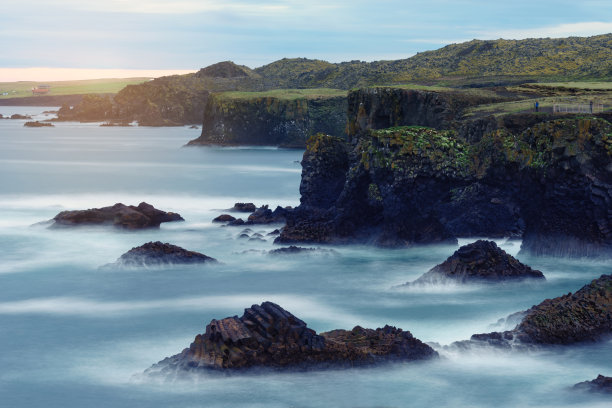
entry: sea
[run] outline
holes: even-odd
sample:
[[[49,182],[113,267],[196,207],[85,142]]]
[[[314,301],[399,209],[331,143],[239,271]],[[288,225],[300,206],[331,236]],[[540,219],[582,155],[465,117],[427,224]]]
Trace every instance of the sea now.
[[[494,349],[463,351],[445,346],[478,333],[509,329],[499,320],[547,299],[572,292],[612,269],[605,261],[517,256],[519,260],[545,273],[546,281],[495,285],[435,286],[407,289],[396,286],[415,279],[452,254],[458,246],[436,245],[397,249],[355,245],[325,247],[326,251],[280,256],[268,255],[268,251],[279,247],[268,234],[282,225],[252,225],[246,235],[261,234],[261,239],[239,238],[245,227],[227,227],[211,221],[239,201],[271,206],[299,206],[302,151],[263,147],[183,147],[201,131],[187,127],[101,127],[99,123],[55,123],[55,127],[25,128],[23,120],[0,120],[0,406],[9,408],[136,407],[368,407],[610,407],[610,397],[571,390],[575,383],[595,378],[599,374],[612,375],[612,341],[519,352]],[[431,361],[390,364],[376,367],[299,372],[256,372],[244,374],[194,373],[179,379],[145,375],[143,371],[164,358],[182,352],[211,320],[242,314],[245,308],[272,300],[304,321],[317,333],[337,328],[398,326],[439,350],[440,358]],[[105,228],[48,229],[45,223],[61,211],[108,206],[119,202],[132,206],[144,201],[164,210],[180,213],[186,221],[162,224],[158,230],[122,231]],[[218,264],[119,270],[100,268],[134,247],[153,241],[168,242],[218,259]],[[2,115],[29,114],[37,121],[53,117],[48,107],[0,107]],[[497,239],[499,246],[516,257],[521,241]],[[481,237],[460,240],[463,245]]]

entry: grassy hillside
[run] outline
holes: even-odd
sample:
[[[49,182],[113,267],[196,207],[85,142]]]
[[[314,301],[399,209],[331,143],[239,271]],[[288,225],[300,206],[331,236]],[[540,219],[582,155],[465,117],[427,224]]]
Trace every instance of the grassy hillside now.
[[[305,99],[309,100],[320,99],[324,99],[342,96],[347,96],[347,91],[345,90],[322,88],[315,88],[311,89],[278,89],[266,91],[254,92],[248,92],[236,91],[224,92],[218,95],[219,98],[224,99],[241,99],[245,100],[270,97],[282,100],[290,100]]]
[[[128,85],[142,84],[150,79],[148,78],[125,78],[121,79],[102,79],[86,80],[64,81],[38,82],[23,81],[17,82],[0,82],[0,99],[5,99],[19,97],[28,97],[33,95],[31,89],[39,85],[44,84],[51,86],[50,92],[46,95],[68,95],[89,94],[116,93]],[[9,95],[1,95],[6,92]]]

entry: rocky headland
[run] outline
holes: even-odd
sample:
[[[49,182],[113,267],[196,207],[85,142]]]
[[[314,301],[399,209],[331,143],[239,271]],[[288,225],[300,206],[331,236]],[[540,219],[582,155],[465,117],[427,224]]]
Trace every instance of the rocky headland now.
[[[553,299],[547,299],[526,311],[521,321],[513,330],[473,335],[469,341],[455,343],[460,347],[466,347],[486,345],[508,348],[518,348],[551,345],[566,345],[583,342],[590,342],[608,339],[612,334],[612,275],[603,275],[574,293],[570,293]]]
[[[401,286],[408,286],[446,283],[450,282],[457,283],[468,283],[472,282],[479,283],[492,282],[515,281],[527,279],[545,279],[541,271],[535,270],[523,264],[498,247],[494,241],[479,240],[473,243],[460,247],[455,253],[442,263],[436,266],[414,281]]]
[[[235,316],[219,320],[212,320],[206,327],[205,333],[197,335],[193,343],[179,354],[165,359],[156,364],[144,373],[172,374],[177,371],[194,370],[217,370],[228,372],[251,368],[298,369],[362,366],[385,362],[422,360],[437,357],[437,353],[430,347],[412,336],[410,332],[388,326],[376,329],[365,329],[357,326],[351,330],[336,330],[318,334],[298,318],[278,305],[270,302],[266,302],[246,308],[242,317]]]
[[[259,92],[248,93],[248,92],[214,94],[209,97],[204,111],[201,137],[188,142],[188,146],[201,145],[267,145],[294,148],[304,148],[306,139],[311,135],[320,132],[340,136],[345,134],[347,105],[345,92],[338,92],[343,95],[326,95],[314,96],[307,93],[301,94],[298,89],[286,94]]]
[[[539,123],[515,133],[504,127],[477,137],[471,142],[453,130],[441,130],[416,126],[405,126],[372,130],[367,120],[361,126],[359,118],[377,118],[362,103],[356,111],[349,109],[349,123],[355,123],[351,142],[319,134],[310,138],[302,162],[301,205],[287,217],[287,224],[277,241],[283,243],[326,243],[363,242],[386,246],[402,246],[440,242],[455,242],[458,237],[484,236],[493,237],[523,237],[521,252],[536,255],[569,256],[610,256],[612,250],[612,125],[604,119],[592,117],[563,117]],[[385,121],[384,125],[396,123]]]
[[[80,226],[110,226],[130,230],[148,228],[158,228],[162,222],[185,221],[179,214],[171,212],[166,212],[155,208],[147,203],[143,202],[136,206],[130,205],[128,206],[120,203],[107,207],[89,209],[85,210],[63,211],[56,215],[52,220],[51,228],[73,227]]]
[[[172,265],[191,264],[216,263],[217,260],[198,252],[187,250],[178,246],[157,241],[158,242],[149,242],[137,247],[133,248],[119,257],[115,262],[104,266],[106,268],[130,268],[151,267]]]

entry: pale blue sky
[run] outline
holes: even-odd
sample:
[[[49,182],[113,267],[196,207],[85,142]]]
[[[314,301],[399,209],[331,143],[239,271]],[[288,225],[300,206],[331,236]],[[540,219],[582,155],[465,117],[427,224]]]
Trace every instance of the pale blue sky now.
[[[438,48],[446,44],[474,39],[583,36],[612,32],[612,0],[545,0],[484,1],[478,0],[367,0],[300,0],[228,0],[222,1],[196,0],[0,0],[0,68],[45,67],[148,69],[195,69],[223,60],[232,60],[255,68],[283,57],[303,57],[324,59],[330,61],[395,59],[407,57],[419,52]]]

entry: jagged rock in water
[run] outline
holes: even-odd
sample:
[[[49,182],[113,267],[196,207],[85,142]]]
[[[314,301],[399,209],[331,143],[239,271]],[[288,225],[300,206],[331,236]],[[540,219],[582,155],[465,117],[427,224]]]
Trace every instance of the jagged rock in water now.
[[[596,379],[575,384],[573,388],[578,390],[582,390],[592,392],[597,392],[601,393],[612,394],[612,377],[607,377],[600,374]]]
[[[212,222],[231,222],[236,220],[236,218],[228,214],[222,214],[212,220]]]
[[[532,345],[564,345],[582,342],[597,341],[609,337],[612,333],[612,275],[603,275],[573,294],[571,293],[552,299],[547,299],[525,312],[525,316],[522,320],[513,330],[473,335],[470,341],[476,344],[488,344],[505,347]]]
[[[494,241],[479,240],[461,247],[451,256],[447,260],[433,268],[413,282],[406,285],[432,284],[448,282],[448,281],[460,283],[475,282],[494,282],[518,280],[531,278],[536,279],[544,279],[542,272],[523,264],[498,247]]]
[[[291,210],[288,208],[283,208],[279,206],[273,211],[268,208],[268,205],[264,205],[255,211],[248,217],[247,222],[253,224],[261,224],[280,223],[284,223],[286,220],[286,216]]]
[[[184,249],[178,246],[157,241],[158,242],[150,242],[138,247],[133,248],[124,254],[114,263],[106,265],[106,267],[116,268],[129,267],[147,267],[177,264],[217,263],[217,260],[201,253]]]
[[[159,210],[147,203],[143,202],[136,206],[127,206],[121,203],[118,203],[112,206],[85,210],[67,211],[60,212],[53,219],[54,223],[49,227],[54,228],[63,227],[104,225],[127,229],[158,228],[162,222],[184,221],[183,217],[176,213]]]
[[[229,211],[246,212],[251,213],[253,212],[257,209],[254,203],[235,203],[233,207]]]
[[[230,317],[220,320],[212,320],[206,327],[205,334],[198,334],[190,347],[179,354],[165,359],[152,367],[149,372],[181,369],[185,370],[201,368],[208,369],[240,369],[254,367],[285,368],[295,368],[362,365],[385,361],[407,361],[431,358],[438,355],[434,350],[407,332],[388,326],[374,330],[357,327],[350,331],[339,330],[318,334],[298,318],[278,305],[270,302],[265,302],[246,309],[242,317]]]

